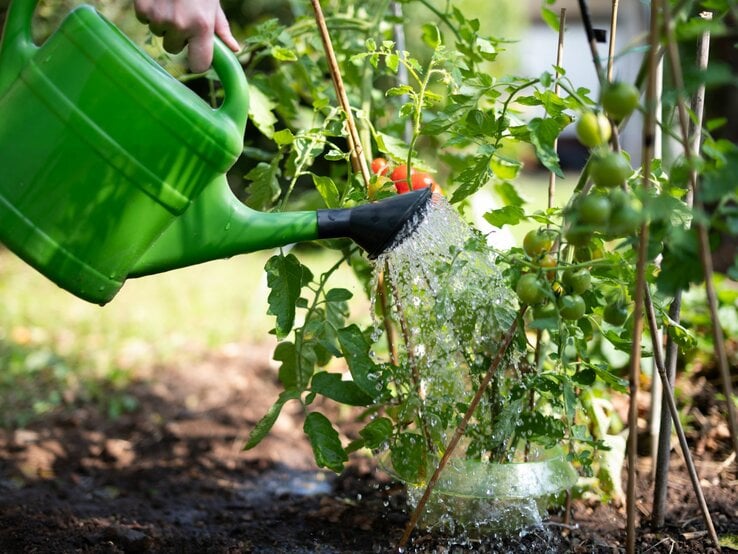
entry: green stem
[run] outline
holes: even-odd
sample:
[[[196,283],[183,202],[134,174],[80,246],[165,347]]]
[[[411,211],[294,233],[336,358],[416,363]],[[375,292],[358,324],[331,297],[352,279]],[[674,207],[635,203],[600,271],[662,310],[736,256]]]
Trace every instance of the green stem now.
[[[425,7],[435,15],[452,31],[458,41],[462,40],[461,34],[458,30],[449,19],[447,15],[441,12],[426,0],[418,0],[419,3]]]

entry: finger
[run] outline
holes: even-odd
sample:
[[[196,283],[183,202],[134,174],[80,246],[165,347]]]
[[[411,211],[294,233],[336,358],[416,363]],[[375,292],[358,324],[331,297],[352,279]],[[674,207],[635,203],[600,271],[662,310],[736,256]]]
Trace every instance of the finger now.
[[[216,13],[215,25],[214,29],[216,34],[232,51],[237,52],[241,51],[241,47],[231,32],[230,26],[222,8],[219,7]]]
[[[168,53],[176,54],[182,51],[186,44],[186,36],[175,29],[170,28],[163,36],[162,46]]]
[[[213,54],[213,37],[212,32],[199,34],[192,37],[189,41],[189,49],[188,53],[189,65],[193,73],[201,73],[207,71],[211,65]]]
[[[149,21],[148,13],[150,13],[151,6],[151,2],[148,0],[135,0],[134,4],[134,8],[137,19],[142,23],[148,25]]]
[[[169,29],[169,26],[163,23],[159,22],[152,21],[148,24],[150,29],[153,34],[160,37],[164,37]]]

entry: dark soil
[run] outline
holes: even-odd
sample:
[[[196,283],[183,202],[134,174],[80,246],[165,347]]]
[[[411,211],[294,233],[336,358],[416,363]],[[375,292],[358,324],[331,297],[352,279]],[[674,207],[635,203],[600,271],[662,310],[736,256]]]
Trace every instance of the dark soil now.
[[[137,399],[139,408],[112,421],[91,406],[64,411],[21,430],[0,432],[0,552],[391,552],[408,518],[403,487],[375,468],[370,459],[355,457],[340,477],[314,468],[310,448],[302,433],[302,414],[288,404],[269,437],[254,451],[242,451],[246,436],[279,393],[274,369],[268,366],[269,347],[231,347],[187,367],[158,368],[155,381],[136,384],[129,392]],[[416,530],[410,550],[421,552],[617,552],[625,550],[625,516],[622,508],[579,499],[573,502],[571,518],[566,526],[560,513],[542,527],[514,537],[495,537],[465,543]],[[640,552],[710,552],[704,528],[681,458],[674,454],[669,489],[670,511],[665,529],[653,533],[648,526],[651,486],[648,476],[649,459],[642,458],[639,545]],[[735,465],[720,464],[728,455],[724,426],[715,407],[704,401],[691,438],[699,457],[699,469],[709,506],[720,534],[738,534],[738,484]],[[323,406],[335,419],[339,414],[335,407]]]

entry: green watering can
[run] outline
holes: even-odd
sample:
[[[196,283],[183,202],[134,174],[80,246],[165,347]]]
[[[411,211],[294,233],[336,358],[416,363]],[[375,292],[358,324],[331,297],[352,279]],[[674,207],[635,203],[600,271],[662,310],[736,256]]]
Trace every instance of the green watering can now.
[[[185,86],[172,77],[91,6],[81,6],[69,13],[59,28],[40,48],[31,39],[31,20],[38,0],[15,0],[10,4],[0,50],[0,241],[58,285],[84,300],[104,304],[113,298],[128,277],[138,277],[234,255],[320,238],[350,237],[374,257],[389,246],[409,219],[429,204],[429,189],[350,209],[309,212],[264,213],[251,210],[235,199],[224,175],[240,155],[248,110],[248,86],[238,59],[219,41],[215,40],[213,67],[222,83],[226,98],[218,109],[212,109]]]

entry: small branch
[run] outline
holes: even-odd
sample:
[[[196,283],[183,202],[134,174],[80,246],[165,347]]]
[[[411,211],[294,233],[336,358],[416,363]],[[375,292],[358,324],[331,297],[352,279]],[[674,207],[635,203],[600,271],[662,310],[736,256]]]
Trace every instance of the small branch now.
[[[352,111],[330,36],[319,0],[311,0],[315,15],[316,21],[324,48],[336,94],[344,112],[349,133],[347,138],[351,152],[352,165],[355,173],[360,173],[367,188],[371,178],[358,131],[354,120]]]
[[[403,551],[411,535],[442,472],[464,433],[485,391],[496,372],[511,343],[517,329],[518,323],[523,317],[528,306],[523,305],[516,318],[505,335],[496,356],[491,363],[467,409],[461,421],[457,427],[421,498],[413,512],[409,521],[405,528],[403,535],[398,545],[398,551]]]
[[[661,346],[656,331],[658,327],[654,307],[649,292],[647,288],[645,292],[646,309],[652,340],[654,363],[658,371],[662,384],[664,394],[677,434],[685,463],[706,527],[715,546],[719,548],[719,541],[704,495],[697,472],[678,413],[674,397],[673,389],[666,371]]]
[[[671,445],[671,415],[669,411],[662,411],[660,419],[658,450],[656,461],[656,477],[654,487],[654,493],[652,523],[653,529],[661,529],[665,523],[667,496],[668,473]],[[693,152],[700,152],[705,94],[704,85],[700,85],[692,100],[692,105],[695,116],[695,120],[692,130],[692,148]],[[667,336],[666,349],[666,371],[670,384],[674,385],[676,378],[676,368],[678,352],[678,346],[671,336]],[[707,69],[709,58],[710,34],[708,30],[701,36],[697,49],[697,67],[702,70]],[[678,290],[675,295],[669,310],[669,316],[673,322],[679,323],[681,312],[682,291]],[[686,203],[691,209],[694,201],[691,188],[687,193]],[[713,15],[709,13],[704,13],[700,16],[708,20]],[[666,389],[662,393],[662,404],[666,402]]]

